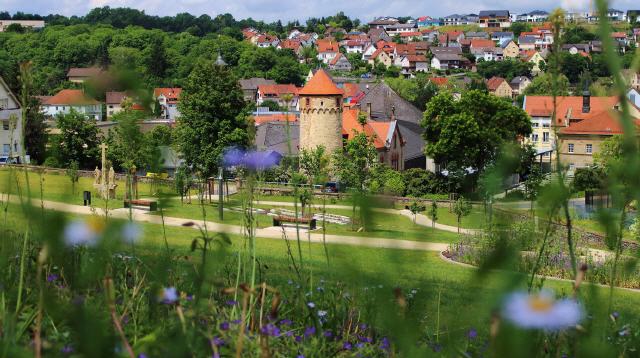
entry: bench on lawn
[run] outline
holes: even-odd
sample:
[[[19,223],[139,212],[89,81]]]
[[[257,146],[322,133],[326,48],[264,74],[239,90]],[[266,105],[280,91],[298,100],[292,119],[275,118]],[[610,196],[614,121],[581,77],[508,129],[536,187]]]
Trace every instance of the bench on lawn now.
[[[142,207],[146,207],[151,211],[156,211],[157,209],[157,201],[148,200],[134,199],[132,200],[124,200],[124,207],[126,208],[135,207],[133,206]]]
[[[282,226],[283,223],[295,223],[308,225],[309,230],[315,230],[317,226],[316,225],[316,220],[312,217],[300,217],[296,218],[295,216],[280,215],[273,217],[273,226]]]

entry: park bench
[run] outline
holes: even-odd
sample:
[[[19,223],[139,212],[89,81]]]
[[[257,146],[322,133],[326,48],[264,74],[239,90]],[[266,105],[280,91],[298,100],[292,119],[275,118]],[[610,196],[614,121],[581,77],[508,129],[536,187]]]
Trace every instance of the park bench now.
[[[132,200],[124,200],[124,206],[125,208],[136,207],[145,207],[149,209],[149,211],[156,211],[157,209],[157,201],[148,200],[134,199]]]
[[[295,216],[281,215],[273,217],[273,226],[282,226],[283,223],[296,223],[301,224],[308,225],[309,230],[315,230],[317,226],[316,225],[316,219],[309,217],[300,217],[296,218]]]

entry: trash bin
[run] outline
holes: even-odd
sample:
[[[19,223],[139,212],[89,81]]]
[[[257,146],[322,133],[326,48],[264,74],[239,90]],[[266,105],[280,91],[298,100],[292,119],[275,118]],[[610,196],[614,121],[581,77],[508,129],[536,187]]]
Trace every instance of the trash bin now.
[[[89,191],[83,191],[83,194],[84,206],[91,205],[91,192]]]

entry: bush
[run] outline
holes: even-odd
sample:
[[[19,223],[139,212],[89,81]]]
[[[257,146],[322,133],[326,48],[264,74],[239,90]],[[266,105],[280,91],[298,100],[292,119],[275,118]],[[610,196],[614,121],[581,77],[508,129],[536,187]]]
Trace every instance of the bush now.
[[[604,186],[606,176],[604,171],[600,168],[596,167],[587,167],[585,168],[577,168],[574,175],[573,184],[573,190],[577,192],[592,189],[602,189]]]
[[[54,157],[47,157],[44,162],[43,165],[45,167],[55,168],[59,168],[61,167],[59,161]]]
[[[406,190],[406,196],[417,197],[424,197],[430,194],[443,194],[448,192],[449,183],[447,178],[440,174],[436,174],[421,168],[413,168],[405,171],[404,174],[404,183]]]

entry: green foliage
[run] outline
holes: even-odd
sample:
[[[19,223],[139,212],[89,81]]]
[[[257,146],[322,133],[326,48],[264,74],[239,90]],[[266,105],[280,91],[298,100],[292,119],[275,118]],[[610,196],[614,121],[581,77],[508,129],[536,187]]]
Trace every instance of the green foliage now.
[[[547,73],[536,76],[533,80],[530,85],[526,88],[525,93],[527,95],[547,95],[547,96],[552,94],[552,74]],[[564,75],[560,75],[557,79],[557,86],[556,88],[558,96],[569,96],[569,82],[568,78]]]
[[[602,168],[594,166],[589,166],[591,167],[579,168],[575,170],[573,182],[573,190],[577,192],[581,191],[590,190],[598,190],[604,188],[606,183],[606,174]]]
[[[340,181],[340,182],[357,191],[365,192],[372,178],[372,174],[377,158],[377,152],[371,140],[363,133],[358,133],[350,140],[345,143],[344,151],[333,153],[333,171]]]
[[[98,129],[94,121],[86,118],[84,115],[72,110],[69,114],[56,116],[55,120],[59,134],[50,136],[51,146],[51,153],[56,159],[58,164],[67,167],[73,162],[77,162],[80,169],[92,169],[97,164],[99,156],[99,148]]]
[[[460,232],[460,226],[462,218],[470,214],[472,207],[471,203],[466,199],[464,197],[460,196],[454,203],[452,210],[456,216],[458,225],[458,232]]]
[[[46,146],[48,139],[47,126],[44,120],[44,116],[40,110],[37,99],[30,97],[26,112],[27,110],[26,117],[27,120],[24,128],[25,146],[26,151],[29,156],[33,164],[41,163],[45,160],[46,154]]]
[[[596,40],[597,38],[596,34],[590,31],[584,27],[579,25],[570,26],[563,30],[562,43],[567,44],[577,44],[584,43],[590,41]]]
[[[568,52],[563,51],[559,55],[559,57],[561,72],[564,76],[566,76],[570,83],[578,83],[583,73],[589,71],[590,63],[589,59],[579,54],[574,55]],[[555,56],[550,56],[548,62],[548,66],[551,67],[555,66],[555,61],[558,61]]]
[[[247,141],[246,122],[243,111],[244,105],[243,94],[235,77],[227,67],[215,65],[212,60],[198,63],[184,85],[180,102],[178,106],[181,114],[176,131],[176,143],[185,160],[186,164],[206,178],[216,173],[223,150],[228,147],[236,145],[244,146]]]
[[[301,149],[299,159],[299,167],[303,174],[309,179],[311,184],[317,185],[321,185],[328,180],[329,158],[324,147],[319,145],[317,148],[311,149]]]
[[[530,23],[523,22],[517,21],[519,22],[513,22],[509,29],[514,34],[514,38],[518,38],[522,32],[530,32],[532,29],[532,24]]]
[[[396,196],[403,196],[406,188],[402,172],[394,170],[386,165],[380,164],[375,166],[371,176],[370,190],[374,193]]]
[[[598,167],[602,168],[607,172],[611,171],[614,167],[619,167],[624,157],[623,147],[624,139],[622,135],[615,135],[603,141],[598,152],[594,154],[594,162]]]
[[[432,227],[435,227],[435,223],[437,222],[438,218],[438,205],[436,200],[432,200],[428,213],[428,217],[431,219],[432,223]]]
[[[429,194],[433,194],[448,193],[449,186],[447,178],[441,174],[434,173],[421,168],[412,168],[406,170],[403,172],[404,182],[406,189],[406,196],[413,197],[423,197]]]
[[[77,161],[72,161],[69,166],[66,170],[66,174],[69,178],[71,183],[72,191],[73,195],[76,191],[76,186],[79,180],[79,176],[78,171],[79,167]]]
[[[150,168],[153,163],[155,147],[150,141],[141,131],[138,121],[136,111],[125,111],[118,112],[117,125],[114,132],[110,131],[108,138],[109,149],[108,156],[112,163],[114,169],[120,171],[125,168],[130,168],[135,165],[138,168]]]
[[[281,109],[280,105],[275,101],[273,100],[264,100],[260,105],[261,107],[265,107],[269,108],[270,111],[280,111]]]
[[[495,76],[502,77],[509,81],[513,78],[519,76],[531,77],[531,71],[533,67],[533,64],[528,62],[524,62],[518,59],[507,59],[502,61],[486,61],[482,60],[477,62],[477,72],[483,77],[487,79]]]
[[[519,136],[527,136],[531,130],[530,118],[522,109],[514,107],[510,103],[492,95],[478,91],[466,91],[459,101],[455,101],[452,95],[447,93],[438,94],[427,106],[421,125],[425,128],[424,138],[428,142],[424,151],[438,163],[445,164],[450,171],[461,171],[471,167],[481,173],[487,166],[496,160],[500,150],[505,144],[515,142]]]
[[[539,165],[533,165],[524,183],[525,190],[527,197],[527,199],[531,200],[535,200],[538,196],[544,177]]]
[[[385,81],[399,96],[408,101],[418,108],[423,111],[426,109],[426,105],[438,92],[438,87],[433,83],[423,74],[419,74],[414,78],[407,79],[403,78],[386,78]]]

